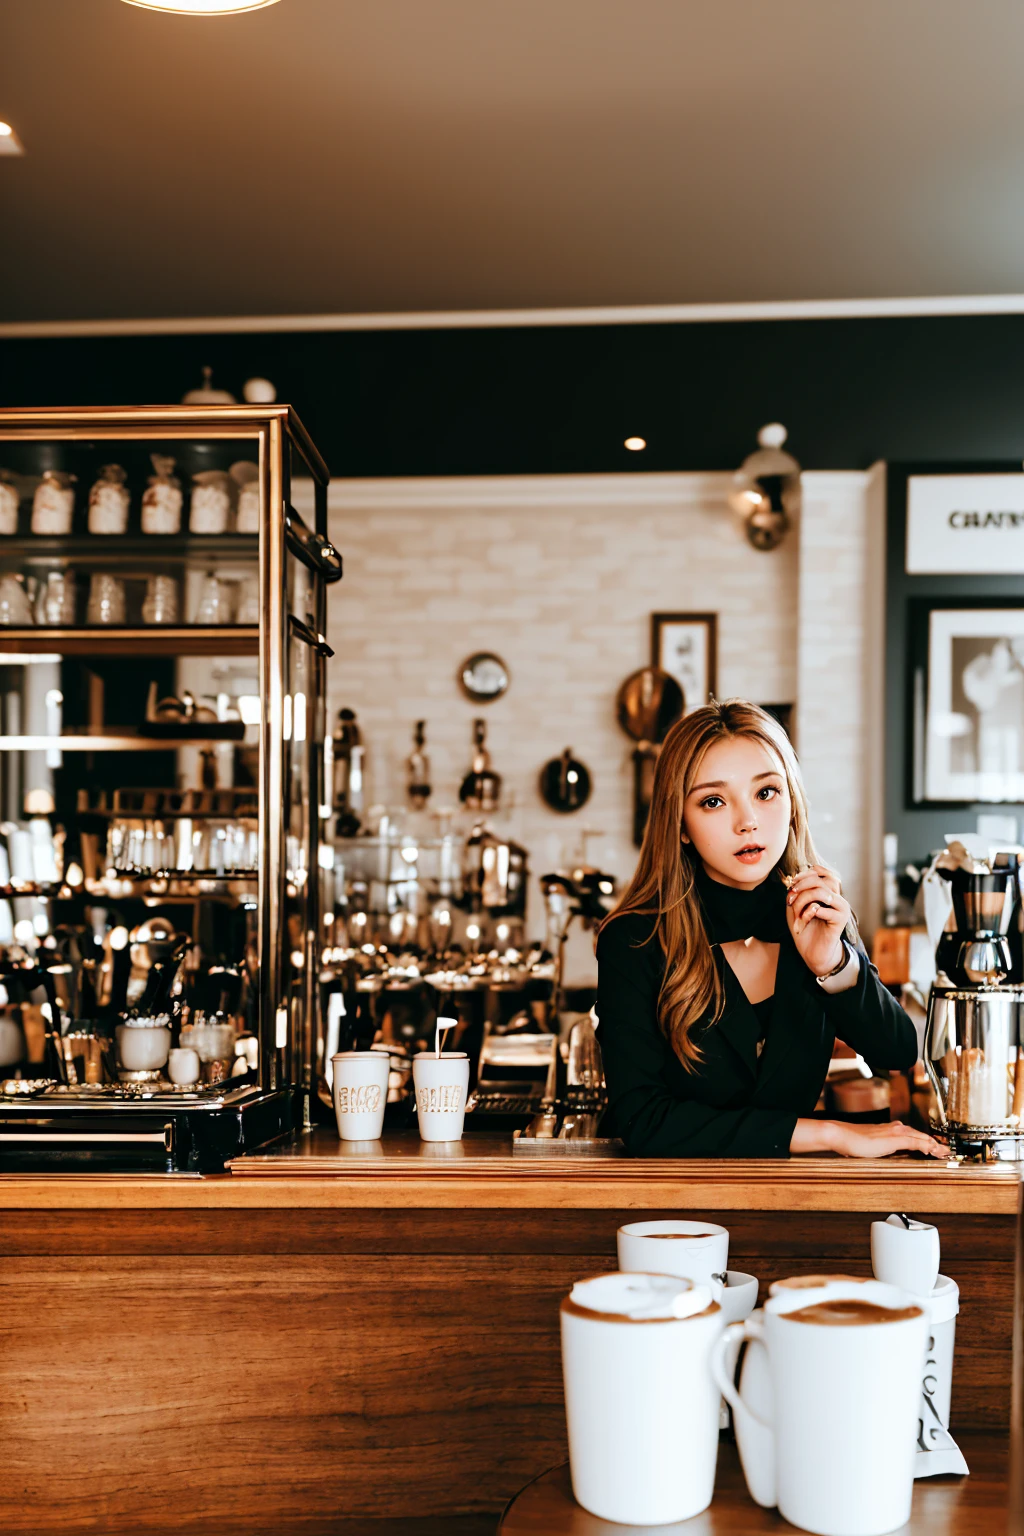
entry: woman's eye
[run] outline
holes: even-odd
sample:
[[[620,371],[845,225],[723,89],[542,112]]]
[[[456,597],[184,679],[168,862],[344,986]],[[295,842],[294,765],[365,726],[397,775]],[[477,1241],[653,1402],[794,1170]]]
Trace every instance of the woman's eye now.
[[[713,795],[706,798],[700,802],[701,808],[706,809],[715,809],[725,803],[721,796]]]
[[[758,792],[757,798],[764,800],[770,799],[778,795],[780,792],[779,786],[765,785]]]

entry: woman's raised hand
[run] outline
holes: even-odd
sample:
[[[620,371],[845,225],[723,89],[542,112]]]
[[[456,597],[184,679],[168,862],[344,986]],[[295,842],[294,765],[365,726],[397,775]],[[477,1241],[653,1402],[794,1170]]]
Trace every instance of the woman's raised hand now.
[[[825,975],[837,965],[842,957],[841,939],[845,928],[852,918],[851,908],[842,895],[839,877],[823,866],[814,866],[793,878],[787,897],[787,920],[794,943],[804,962],[815,975]]]

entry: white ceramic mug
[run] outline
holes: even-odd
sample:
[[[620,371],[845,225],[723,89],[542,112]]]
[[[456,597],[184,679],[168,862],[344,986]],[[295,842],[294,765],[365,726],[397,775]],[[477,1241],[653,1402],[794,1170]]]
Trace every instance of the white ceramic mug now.
[[[572,1486],[576,1501],[594,1516],[628,1525],[645,1526],[686,1520],[707,1508],[712,1498],[717,1454],[719,1392],[710,1373],[710,1355],[725,1323],[709,1287],[671,1276],[621,1273],[579,1281],[561,1307],[562,1358]]]
[[[384,1053],[371,1051],[335,1053],[331,1058],[333,1078],[332,1090],[339,1138],[346,1141],[375,1141],[381,1137],[387,1098],[389,1059]]]
[[[683,1220],[664,1219],[630,1223],[617,1230],[618,1264],[620,1271],[664,1274],[687,1278],[707,1285],[728,1271],[729,1230],[712,1223]]]
[[[432,1052],[420,1052],[413,1058],[413,1076],[419,1131],[422,1140],[430,1142],[458,1141],[462,1138],[469,1079],[469,1058],[464,1052],[443,1053],[439,1056]]]
[[[188,1047],[180,1047],[169,1050],[167,1068],[171,1081],[180,1086],[188,1086],[197,1082],[200,1076],[201,1066],[199,1055],[196,1050]]]
[[[870,1231],[870,1239],[872,1266],[876,1279],[908,1291],[917,1296],[930,1296],[936,1284],[941,1261],[939,1232],[933,1225],[892,1214],[884,1221],[872,1221]]]
[[[732,1409],[744,1472],[752,1498],[764,1507],[776,1506],[789,1523],[820,1536],[883,1536],[905,1524],[910,1516],[923,1363],[929,1325],[925,1310],[910,1293],[873,1281],[857,1284],[834,1282],[817,1289],[782,1289],[768,1299],[763,1312],[727,1329],[714,1351],[711,1368]],[[725,1363],[740,1338],[751,1340],[751,1350],[765,1350],[770,1394],[757,1406],[736,1390]],[[829,1319],[818,1311],[819,1322],[790,1315],[813,1313],[824,1304],[845,1302],[848,1308]],[[867,1321],[843,1322],[866,1304],[881,1311]]]

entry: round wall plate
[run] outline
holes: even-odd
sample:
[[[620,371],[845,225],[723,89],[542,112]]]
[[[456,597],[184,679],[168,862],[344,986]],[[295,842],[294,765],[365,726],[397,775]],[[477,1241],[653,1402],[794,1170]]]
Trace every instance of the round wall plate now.
[[[473,654],[465,660],[459,669],[458,677],[461,688],[465,695],[474,702],[481,703],[491,702],[502,696],[508,689],[510,678],[508,668],[502,659],[494,653],[479,652]]]

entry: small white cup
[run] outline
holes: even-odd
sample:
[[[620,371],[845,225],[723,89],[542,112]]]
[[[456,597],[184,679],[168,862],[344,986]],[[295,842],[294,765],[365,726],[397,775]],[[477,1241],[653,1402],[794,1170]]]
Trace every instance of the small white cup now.
[[[413,1059],[413,1075],[419,1131],[422,1140],[429,1142],[457,1142],[462,1138],[469,1079],[469,1058],[464,1052],[442,1053],[439,1057],[432,1052],[420,1052]]]
[[[386,1105],[390,1062],[387,1054],[373,1051],[338,1053],[332,1056],[333,1084],[333,1097],[339,1136],[344,1141],[377,1141],[381,1136]]]
[[[936,1283],[940,1266],[940,1242],[938,1230],[932,1225],[907,1218],[909,1227],[899,1215],[893,1214],[884,1221],[871,1222],[870,1239],[872,1266],[876,1278],[883,1283],[894,1285],[917,1296],[930,1297]]]
[[[198,1051],[188,1047],[170,1049],[167,1065],[168,1074],[172,1082],[180,1086],[188,1086],[197,1082],[200,1076],[201,1066]]]
[[[618,1229],[617,1236],[618,1265],[621,1272],[638,1272],[687,1278],[699,1284],[710,1284],[728,1270],[729,1232],[724,1227],[707,1222],[666,1219],[631,1223]]]

